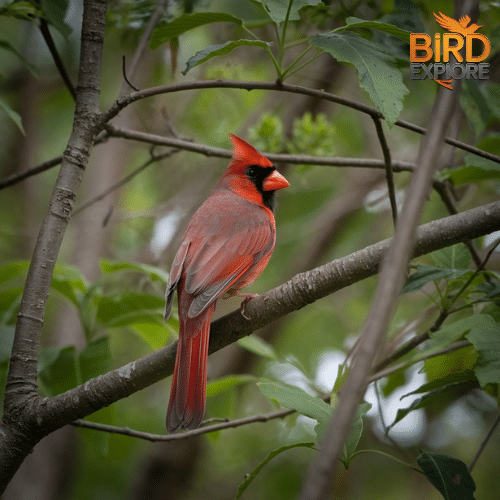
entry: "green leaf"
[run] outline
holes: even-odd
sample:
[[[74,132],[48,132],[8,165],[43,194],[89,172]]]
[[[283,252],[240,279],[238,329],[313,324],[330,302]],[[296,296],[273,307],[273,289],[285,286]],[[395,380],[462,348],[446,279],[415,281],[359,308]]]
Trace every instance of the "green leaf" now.
[[[34,18],[42,16],[42,11],[37,5],[30,1],[14,1],[10,3],[1,7],[0,10],[0,16],[3,16],[16,18],[29,21],[33,21]]]
[[[22,120],[20,115],[15,111],[2,99],[0,99],[0,108],[4,110],[7,115],[14,123],[18,128],[23,135],[25,135],[25,132],[22,124]]]
[[[261,3],[273,22],[278,24],[285,21],[289,4],[289,0],[286,1],[282,0],[256,0]],[[300,20],[299,11],[308,6],[314,6],[323,5],[322,0],[294,0],[288,18],[289,21],[296,21]]]
[[[231,375],[215,380],[209,381],[207,384],[207,397],[215,396],[223,392],[231,389],[238,386],[251,382],[255,382],[256,377],[249,375]]]
[[[79,354],[79,361],[81,384],[91,379],[108,372],[112,367],[112,359],[110,345],[108,336],[104,336],[87,345]]]
[[[79,355],[80,378],[82,383],[106,373],[110,371],[112,367],[112,359],[110,345],[108,336],[104,336],[87,345]],[[109,450],[110,433],[100,432],[84,429],[80,431],[85,434],[92,446],[99,455],[106,456]],[[85,417],[85,420],[112,425],[115,423],[115,416],[114,405],[103,408]]]
[[[443,496],[445,500],[474,500],[474,493],[476,486],[473,479],[467,469],[467,466],[461,461],[449,456],[439,454],[423,452],[417,459],[417,461],[427,478],[433,485]]]
[[[165,346],[166,344],[172,337],[175,338],[176,331],[171,324],[174,320],[171,315],[171,317],[167,323],[163,322],[148,322],[144,323],[133,321],[135,322],[129,324],[130,328],[142,338],[150,346],[151,350],[155,350]]]
[[[21,301],[23,291],[23,287],[13,287],[0,292],[0,327],[6,325],[14,325],[16,321],[17,314]]]
[[[189,70],[198,65],[214,57],[228,54],[230,52],[234,49],[241,46],[257,46],[263,48],[273,45],[271,42],[265,42],[258,40],[239,40],[235,41],[229,41],[219,45],[212,45],[198,52],[187,61],[185,69],[181,72],[185,76]]]
[[[472,260],[470,253],[464,244],[456,244],[433,252],[429,255],[434,264],[439,267],[444,269],[463,270],[469,270]]]
[[[264,396],[276,402],[283,407],[293,409],[310,418],[317,420],[318,423],[315,428],[319,440],[323,436],[332,413],[332,408],[328,404],[318,397],[311,396],[301,389],[297,387],[278,382],[258,382],[257,386]]]
[[[255,478],[260,471],[275,457],[283,452],[293,448],[300,447],[305,447],[315,449],[315,443],[309,442],[310,443],[303,442],[301,443],[297,443],[290,445],[284,446],[272,451],[268,455],[251,473],[246,475],[245,480],[238,488],[238,493],[234,500],[238,500],[246,489]]]
[[[39,77],[39,73],[36,67],[32,64],[18,51],[15,48],[9,41],[5,40],[0,40],[0,47],[12,53],[23,63],[33,76]]]
[[[394,25],[383,22],[377,21],[369,21],[361,19],[354,17],[350,17],[346,19],[346,25],[341,27],[334,30],[336,32],[347,29],[360,28],[365,28],[379,31],[388,34],[406,42],[410,44],[410,36],[411,32],[401,29]]]
[[[163,324],[164,299],[157,296],[135,292],[132,291],[110,297],[104,296],[97,299],[97,307],[96,318],[103,326],[110,327],[126,326],[132,323],[149,323]]]
[[[373,43],[353,33],[346,31],[344,32],[335,32],[314,36],[310,42],[313,46],[326,51],[333,57],[340,62],[352,65],[356,68],[360,84],[368,93],[371,99],[377,108],[382,114],[390,128],[394,125],[403,106],[403,98],[409,91],[403,83],[402,73],[397,69],[395,58],[383,52]]]
[[[239,346],[259,356],[275,361],[279,359],[272,345],[268,343],[260,337],[254,335],[250,335],[239,339],[237,342]]]
[[[438,281],[445,278],[448,281],[460,278],[467,274],[472,272],[471,270],[455,269],[444,269],[439,267],[427,265],[421,265],[419,264],[416,270],[407,280],[404,286],[402,293],[407,293],[416,291],[421,289],[423,286],[432,281]]]
[[[72,28],[64,22],[68,8],[68,0],[41,0],[42,9],[48,21],[66,38],[70,36],[72,32]]]
[[[152,281],[158,281],[163,284],[168,283],[168,273],[160,268],[145,264],[128,262],[113,262],[106,260],[100,260],[99,265],[102,273],[107,274],[124,271],[137,272],[147,274]]]
[[[429,392],[423,396],[414,400],[409,406],[398,410],[395,419],[391,425],[387,427],[387,432],[412,411],[430,406],[433,406],[443,398],[443,394],[449,391],[457,389],[458,387],[462,387],[465,389],[470,389],[478,387],[477,379],[473,378],[447,384]],[[412,394],[410,393],[404,396]]]
[[[153,32],[150,43],[150,48],[153,49],[188,31],[207,24],[219,22],[229,22],[237,25],[243,27],[243,20],[229,14],[216,12],[197,12],[199,13],[184,14],[170,22],[156,27]]]
[[[500,384],[500,325],[489,315],[482,314],[473,316],[476,320],[470,330],[465,336],[473,345],[478,353],[478,356],[474,368],[474,372],[481,386],[484,387],[490,383]]]
[[[353,455],[357,447],[363,431],[363,415],[371,409],[372,405],[369,403],[361,403],[357,409],[355,419],[354,419],[351,431],[344,445],[340,458],[346,469],[349,467]]]
[[[459,340],[463,339],[469,331],[482,330],[485,323],[489,323],[491,317],[484,314],[479,314],[458,320],[452,323],[447,323],[438,330],[438,331],[431,333],[431,341],[429,344],[430,349],[441,349]]]
[[[486,128],[490,119],[491,115],[486,99],[476,81],[472,79],[463,79],[462,86],[459,98],[461,106],[465,113],[474,132],[478,135]]]
[[[25,276],[25,272],[26,273],[29,267],[29,261],[15,261],[7,264],[4,267],[0,268],[0,285],[7,282],[13,278],[17,277],[21,275]]]
[[[411,392],[404,394],[400,399],[404,398],[411,395],[433,391],[440,388],[454,384],[458,384],[466,382],[473,382],[477,383],[477,380],[472,370],[466,370],[462,372],[457,372],[451,373],[442,378],[436,379],[424,384],[415,390]]]
[[[62,295],[71,302],[77,306],[79,306],[82,297],[87,292],[88,286],[86,280],[78,269],[72,266],[65,264],[56,263],[51,283],[51,287]]]
[[[467,154],[464,158],[464,165],[451,170],[447,169],[443,169],[440,174],[440,178],[448,178],[452,180],[455,185],[473,182],[478,183],[486,179],[496,179],[500,178],[500,164],[496,162],[471,154]],[[493,154],[500,155],[500,133],[496,132],[489,132],[488,135],[476,144],[477,147]]]
[[[39,376],[45,388],[50,396],[55,396],[65,392],[75,387],[81,383],[79,372],[77,368],[77,358],[76,351],[74,346],[68,346],[61,349],[56,349],[44,350],[40,352],[39,367]]]

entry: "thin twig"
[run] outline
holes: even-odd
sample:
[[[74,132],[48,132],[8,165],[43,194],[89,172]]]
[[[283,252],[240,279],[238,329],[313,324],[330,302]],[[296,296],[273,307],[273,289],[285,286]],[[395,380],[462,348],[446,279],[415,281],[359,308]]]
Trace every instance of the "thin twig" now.
[[[125,60],[123,60],[123,68],[124,82],[120,90],[120,95],[125,94],[127,85],[131,86],[134,90],[138,89],[130,83],[129,79],[133,79],[150,39],[152,32],[168,2],[168,0],[159,0],[158,3],[149,20],[140,39],[130,64],[128,71],[128,78],[125,72]]]
[[[484,450],[487,444],[491,438],[496,428],[500,423],[500,412],[496,418],[493,424],[485,438],[482,442],[479,448],[468,467],[468,471],[471,472],[480,456]]]
[[[323,90],[318,90],[286,83],[224,80],[203,80],[153,87],[121,97],[106,111],[101,114],[102,123],[107,123],[117,115],[122,109],[139,100],[158,95],[183,91],[216,88],[227,88],[249,90],[268,90],[294,93],[313,97],[346,106],[371,116],[383,118],[382,114],[377,109],[352,100],[332,94]],[[500,164],[500,157],[449,137],[445,137],[444,142],[466,151]],[[397,120],[394,125],[424,135],[428,131],[424,128],[402,120]]]
[[[57,69],[64,83],[71,95],[76,102],[76,93],[75,88],[66,70],[63,62],[59,54],[49,29],[48,24],[45,18],[41,16],[40,21],[40,31],[48,47],[53,59]],[[36,2],[40,5],[39,1]]]
[[[108,188],[98,195],[85,202],[73,211],[73,217],[89,207],[103,199],[108,195],[128,183],[140,173],[152,164],[165,158],[166,158],[179,151],[180,150],[172,150],[159,154],[152,154],[151,157],[136,169],[119,181]]]
[[[34,167],[29,168],[23,171],[9,176],[1,180],[0,181],[0,190],[9,187],[18,183],[22,181],[31,176],[36,175],[56,166],[60,164],[62,160],[63,156],[62,155],[51,159],[38,165]],[[102,131],[97,137],[93,144],[96,145],[107,141],[108,136],[106,131]]]
[[[118,427],[82,420],[77,420],[71,424],[76,427],[80,427],[139,438],[150,441],[157,442],[176,441],[230,428],[233,428],[257,422],[266,422],[273,419],[282,418],[290,414],[295,413],[295,409],[284,409],[272,413],[249,416],[244,418],[226,421],[219,423],[176,434],[165,435],[148,433],[127,428]]]
[[[133,85],[129,80],[127,76],[126,69],[126,57],[124,54],[122,57],[122,72],[124,80],[128,85],[130,87],[134,90],[137,91],[141,90],[140,89]]]
[[[393,173],[390,150],[386,140],[380,118],[372,116],[383,153],[385,165],[386,179],[390,202],[392,215],[394,226],[395,226],[397,219],[397,206]]]
[[[110,136],[135,140],[150,144],[167,146],[199,153],[210,157],[231,158],[233,153],[232,150],[212,147],[177,138],[163,136],[107,125],[106,128]],[[385,168],[384,160],[374,159],[335,157],[318,157],[309,155],[262,153],[274,163],[301,164],[348,167],[371,168]],[[393,170],[397,172],[408,171],[414,171],[415,165],[408,162],[393,162]]]
[[[449,182],[444,182],[435,180],[433,183],[433,188],[439,195],[444,204],[447,208],[450,214],[458,214],[458,208],[457,208],[452,195],[450,192],[451,187]],[[473,242],[470,240],[463,243],[467,246],[467,247],[475,263],[475,264],[479,266],[481,262],[481,258]]]
[[[0,181],[0,190],[9,187],[18,183],[31,176],[36,175],[45,171],[51,168],[60,164],[62,160],[63,156],[61,155],[40,164],[34,167],[26,169],[23,171],[9,176],[1,180]]]

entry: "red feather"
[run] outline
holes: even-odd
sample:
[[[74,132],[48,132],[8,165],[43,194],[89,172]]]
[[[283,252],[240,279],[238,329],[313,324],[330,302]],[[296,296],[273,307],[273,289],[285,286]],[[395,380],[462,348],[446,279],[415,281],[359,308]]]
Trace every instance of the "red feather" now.
[[[275,244],[275,225],[272,207],[274,191],[288,186],[286,179],[277,172],[270,161],[249,144],[231,134],[234,150],[232,161],[208,197],[192,217],[183,236],[181,245],[174,259],[166,292],[165,320],[170,316],[175,290],[178,295],[179,339],[166,422],[168,432],[173,433],[182,427],[192,429],[198,427],[204,415],[206,398],[207,362],[210,325],[217,299],[226,293],[233,295],[256,279],[267,265]]]

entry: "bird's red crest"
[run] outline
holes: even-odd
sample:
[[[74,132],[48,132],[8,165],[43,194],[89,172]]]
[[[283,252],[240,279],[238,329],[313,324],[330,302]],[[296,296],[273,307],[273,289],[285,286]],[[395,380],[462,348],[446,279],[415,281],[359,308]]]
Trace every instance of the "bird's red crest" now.
[[[248,143],[242,139],[233,134],[230,134],[230,138],[234,146],[233,159],[233,163],[244,163],[248,166],[249,165],[258,165],[264,167],[272,167],[272,163],[264,156],[252,146]]]

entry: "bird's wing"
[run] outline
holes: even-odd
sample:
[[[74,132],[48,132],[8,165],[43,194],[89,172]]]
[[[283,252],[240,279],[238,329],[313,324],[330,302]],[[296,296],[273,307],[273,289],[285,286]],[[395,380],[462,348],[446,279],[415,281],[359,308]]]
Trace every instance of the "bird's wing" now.
[[[196,317],[235,283],[252,270],[257,263],[272,251],[274,244],[274,231],[273,226],[267,214],[263,213],[264,217],[258,217],[246,220],[236,219],[229,214],[222,219],[221,231],[208,237],[197,237],[195,232],[189,248],[189,254],[186,260],[184,290],[195,297],[192,302],[188,312],[188,317]]]
[[[184,241],[177,252],[172,265],[169,277],[169,283],[168,283],[165,296],[166,300],[166,304],[164,318],[167,321],[171,313],[173,303],[174,293],[180,280],[185,259],[189,249],[189,241]]]
[[[462,28],[459,23],[459,22],[452,18],[440,12],[438,16],[435,12],[434,15],[436,20],[443,28],[448,30],[452,32],[462,33]]]

